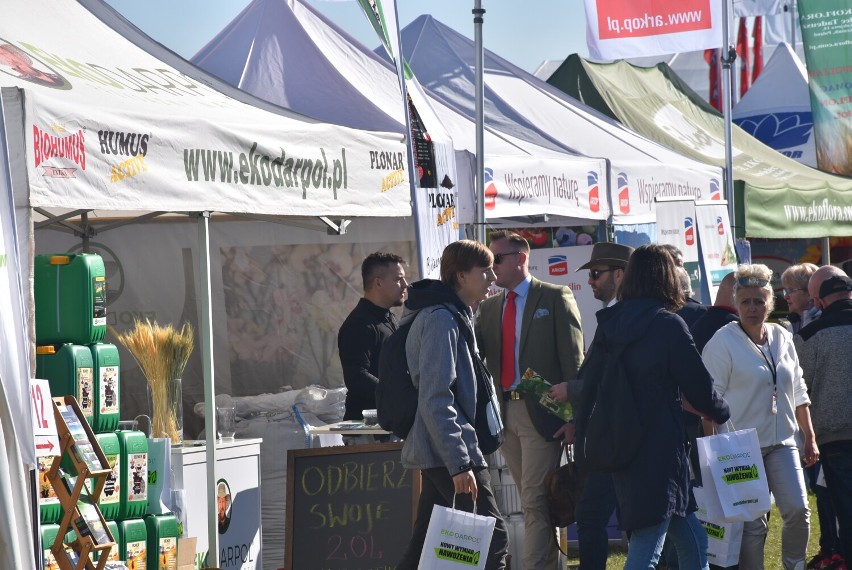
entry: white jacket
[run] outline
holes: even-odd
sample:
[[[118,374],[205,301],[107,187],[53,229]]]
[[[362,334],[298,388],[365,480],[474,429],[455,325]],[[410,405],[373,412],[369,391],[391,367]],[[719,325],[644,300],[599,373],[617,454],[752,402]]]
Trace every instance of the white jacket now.
[[[706,367],[714,379],[714,387],[728,402],[731,413],[731,422],[736,430],[751,428],[756,428],[761,448],[779,444],[795,446],[794,436],[798,428],[795,413],[796,407],[810,402],[791,334],[780,325],[767,323],[766,327],[771,357],[767,355],[769,362],[775,361],[777,373],[777,414],[772,414],[773,378],[768,364],[757,347],[741,328],[738,322],[732,322],[719,329],[703,349],[702,357]]]

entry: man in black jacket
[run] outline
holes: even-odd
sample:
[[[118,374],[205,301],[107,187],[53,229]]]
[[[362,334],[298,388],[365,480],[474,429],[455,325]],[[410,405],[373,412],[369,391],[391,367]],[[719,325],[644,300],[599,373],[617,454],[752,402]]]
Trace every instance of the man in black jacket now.
[[[361,420],[363,410],[376,408],[375,387],[378,382],[379,355],[384,340],[397,329],[398,320],[389,308],[401,306],[405,300],[408,284],[405,277],[404,258],[391,253],[376,252],[367,256],[362,263],[362,277],[364,289],[364,296],[342,324],[338,334],[338,348],[347,390],[344,420]]]

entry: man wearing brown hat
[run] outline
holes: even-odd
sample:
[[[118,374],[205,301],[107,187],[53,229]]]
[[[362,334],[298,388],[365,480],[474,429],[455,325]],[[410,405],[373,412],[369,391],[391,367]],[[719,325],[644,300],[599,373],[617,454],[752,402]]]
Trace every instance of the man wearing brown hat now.
[[[625,267],[634,248],[625,245],[609,242],[601,242],[594,245],[589,262],[581,266],[578,271],[588,269],[589,273],[588,282],[596,299],[601,300],[605,306],[611,306],[615,303],[617,290],[622,280]]]
[[[608,538],[607,526],[616,506],[616,495],[611,475],[607,473],[589,473],[575,511],[578,536],[580,570],[605,570],[608,553]],[[617,310],[613,307],[617,302],[617,292],[624,275],[624,271],[633,248],[625,245],[609,242],[601,242],[594,245],[589,261],[577,270],[589,269],[588,282],[596,299],[603,301],[604,307],[599,313]],[[582,366],[576,380],[564,382],[553,387],[550,392],[553,397],[561,401],[569,400],[575,407],[575,417],[582,412],[577,406],[585,381]],[[573,443],[574,435],[573,425],[567,425],[559,432],[566,443]]]
[[[825,482],[838,520],[840,555],[848,562],[852,561],[852,413],[852,359],[849,354],[849,348],[852,344],[852,281],[839,267],[823,266],[812,275],[808,285],[808,291],[817,307],[822,309],[822,316],[801,329],[793,338],[811,401],[810,411],[820,453]]]

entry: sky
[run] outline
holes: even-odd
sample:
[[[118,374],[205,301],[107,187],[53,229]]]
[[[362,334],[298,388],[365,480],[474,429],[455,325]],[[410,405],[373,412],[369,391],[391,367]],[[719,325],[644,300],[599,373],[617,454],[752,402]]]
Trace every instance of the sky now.
[[[585,12],[581,0],[538,0],[523,4],[516,0],[481,0],[485,11],[483,34],[485,48],[532,73],[546,59],[561,60],[573,53],[588,54],[585,39]],[[148,35],[185,58],[190,59],[250,2],[245,0],[106,0],[108,4]],[[474,0],[398,0],[400,29],[425,12],[469,38],[474,39],[473,15]],[[317,9],[369,48],[378,47],[379,41],[355,0],[307,0]]]

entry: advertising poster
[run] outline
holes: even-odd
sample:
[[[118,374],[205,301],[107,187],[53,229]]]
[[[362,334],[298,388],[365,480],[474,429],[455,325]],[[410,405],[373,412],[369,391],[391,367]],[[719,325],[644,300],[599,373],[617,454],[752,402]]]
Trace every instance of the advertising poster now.
[[[849,142],[852,138],[852,67],[849,63],[852,59],[852,8],[847,0],[798,0],[799,16],[808,74],[811,105],[813,116],[817,163],[818,168],[827,172],[848,176],[852,175],[852,156],[849,152]]]
[[[630,57],[671,54],[720,47],[722,43],[721,3],[709,0],[636,0],[629,2],[618,0],[585,0],[585,10],[587,18],[587,40],[592,58],[613,60]]]
[[[698,233],[696,227],[696,213],[695,202],[691,200],[665,200],[657,202],[657,243],[673,245],[682,251],[684,267],[690,275],[695,298],[702,300],[701,276],[699,264]]]
[[[737,261],[726,203],[722,202],[711,202],[713,203],[696,204],[695,208],[704,272],[708,276],[707,283],[709,290],[708,304],[715,300],[718,287],[725,275],[736,270]]]

